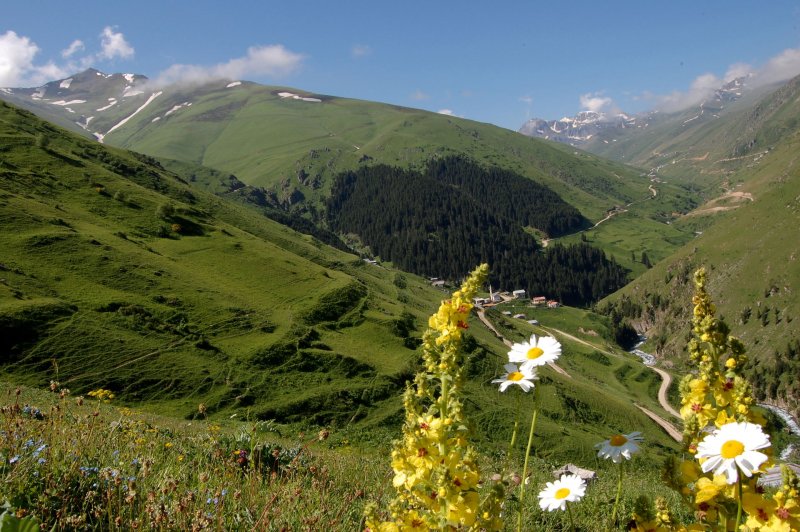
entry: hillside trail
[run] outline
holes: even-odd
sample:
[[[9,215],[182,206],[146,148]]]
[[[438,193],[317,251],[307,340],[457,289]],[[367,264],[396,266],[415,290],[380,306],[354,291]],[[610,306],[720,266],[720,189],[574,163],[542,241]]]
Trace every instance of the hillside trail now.
[[[671,406],[667,400],[667,392],[672,380],[671,375],[665,371],[651,366],[646,366],[654,371],[660,376],[662,381],[658,394],[658,401],[664,410],[674,416],[681,418],[680,414]],[[668,421],[662,417],[648,409],[638,404],[634,403],[635,406],[652,419],[667,432],[668,435],[679,442],[682,440],[682,433],[673,425]],[[575,336],[559,329],[551,327],[538,326],[551,334],[555,333],[592,348],[604,354],[621,359],[621,356]],[[504,338],[494,327],[485,316],[485,311],[479,310],[477,313],[479,318],[490,331],[491,331],[508,346],[514,345],[510,341]],[[564,369],[551,362],[549,365],[558,372],[571,377]]]
[[[509,347],[513,347],[513,342],[503,337],[496,329],[486,317],[484,310],[478,310],[477,314],[482,323]],[[573,377],[565,370],[559,366],[554,362],[550,362],[546,364],[557,372],[569,378]]]

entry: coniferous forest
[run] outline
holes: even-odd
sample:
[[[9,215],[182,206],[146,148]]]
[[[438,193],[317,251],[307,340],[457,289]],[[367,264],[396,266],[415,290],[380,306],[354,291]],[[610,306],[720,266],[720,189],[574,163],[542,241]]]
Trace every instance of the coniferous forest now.
[[[571,305],[586,305],[623,286],[627,281],[627,271],[612,260],[607,259],[602,251],[585,244],[565,246],[556,245],[543,249],[522,227],[530,226],[554,236],[583,228],[588,222],[580,213],[551,190],[514,173],[498,169],[486,169],[466,159],[453,157],[431,161],[421,172],[380,165],[365,167],[338,175],[334,181],[328,207],[329,224],[334,231],[344,234],[354,234],[377,255],[403,269],[424,275],[456,280],[464,274],[464,265],[488,262],[491,268],[490,280],[494,286],[505,290],[526,289],[529,294],[545,295]]]

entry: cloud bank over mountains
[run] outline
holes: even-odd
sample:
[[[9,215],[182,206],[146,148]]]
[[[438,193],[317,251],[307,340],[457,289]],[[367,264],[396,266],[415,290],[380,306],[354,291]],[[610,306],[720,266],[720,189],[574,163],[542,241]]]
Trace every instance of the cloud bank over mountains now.
[[[224,63],[210,66],[175,64],[159,74],[153,81],[154,85],[161,86],[173,84],[198,84],[215,79],[229,79],[236,80],[253,76],[283,77],[296,71],[301,67],[304,55],[290,51],[281,45],[251,46],[245,56],[232,59]]]
[[[85,51],[87,45],[77,38],[68,47],[61,51],[61,56],[65,61],[62,65],[50,60],[42,64],[35,63],[35,57],[41,51],[38,45],[29,38],[10,30],[0,36],[0,86],[6,87],[17,86],[37,86],[52,80],[63,78],[89,67],[100,61],[111,61],[117,59],[131,59],[136,52],[123,35],[110,26],[106,26],[99,35],[100,43],[99,52],[77,57],[79,53]]]
[[[761,68],[745,63],[733,63],[722,77],[712,73],[705,73],[698,76],[693,80],[688,89],[681,91],[677,90],[667,94],[656,94],[646,91],[635,97],[636,100],[648,102],[654,109],[666,112],[677,112],[698,105],[714,95],[715,91],[732,80],[747,76],[747,84],[753,88],[788,80],[800,74],[800,48],[789,48],[769,59]],[[601,92],[585,93],[580,96],[580,106],[582,111],[590,111],[599,113],[616,114],[621,112],[611,97],[606,96]]]
[[[111,61],[132,59],[136,51],[123,34],[111,26],[106,26],[99,35],[99,50],[86,55],[87,45],[79,39],[74,40],[59,53],[63,62],[57,63],[50,59],[43,63],[34,61],[41,50],[37,44],[27,37],[10,30],[0,36],[0,87],[33,87],[58,79],[64,78],[98,64]],[[305,55],[290,51],[281,45],[251,46],[244,56],[231,59],[226,62],[213,65],[174,64],[155,76],[152,83],[161,86],[172,84],[202,83],[214,79],[240,79],[250,77],[269,77],[280,78],[295,72],[301,68]]]

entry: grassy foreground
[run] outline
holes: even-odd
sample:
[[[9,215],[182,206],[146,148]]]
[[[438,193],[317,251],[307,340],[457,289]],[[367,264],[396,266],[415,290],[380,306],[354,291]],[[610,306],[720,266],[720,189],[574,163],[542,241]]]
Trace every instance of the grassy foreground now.
[[[75,397],[55,384],[53,392],[1,383],[2,413],[0,420],[0,498],[8,501],[20,517],[27,516],[41,523],[42,529],[73,530],[155,529],[164,530],[358,530],[363,529],[363,508],[369,500],[384,508],[394,493],[387,448],[352,447],[336,433],[282,434],[279,426],[261,422],[210,422],[199,415],[195,421],[181,421],[120,407],[94,398]],[[678,507],[678,496],[660,483],[657,465],[638,457],[628,466],[619,515],[629,517],[639,496],[666,497]],[[576,525],[582,530],[610,530],[601,517],[608,514],[616,491],[616,469],[602,469],[575,512]],[[562,530],[567,524],[564,512],[546,513],[539,510],[535,493],[553,479],[548,462],[534,457],[525,506],[526,530]],[[499,473],[504,463],[500,456],[488,457],[482,469]],[[506,503],[510,515],[516,514],[515,485]],[[511,470],[521,471],[520,454],[512,458]]]

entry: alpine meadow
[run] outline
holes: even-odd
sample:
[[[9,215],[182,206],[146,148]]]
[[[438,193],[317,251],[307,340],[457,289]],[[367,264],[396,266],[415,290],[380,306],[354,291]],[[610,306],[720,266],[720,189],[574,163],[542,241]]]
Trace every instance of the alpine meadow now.
[[[769,76],[772,66],[794,64],[790,51],[758,70],[741,64],[722,79],[707,75],[679,105],[677,92],[648,111],[625,113],[603,91],[580,96],[584,111],[560,119],[528,117],[518,131],[442,112],[247,80],[281,77],[257,62],[269,60],[292,74],[295,62],[312,72],[321,64],[281,46],[249,48],[248,56],[209,68],[180,63],[159,75],[102,72],[93,64],[131,59],[134,49],[111,25],[102,32],[103,51],[90,56],[84,42],[75,40],[59,62],[11,78],[15,46],[34,46],[11,30],[0,36],[0,80],[20,80],[0,93],[0,530],[551,531],[799,531],[800,514],[800,77]],[[352,61],[366,63],[380,50],[353,46]],[[417,91],[419,105],[436,96]]]

